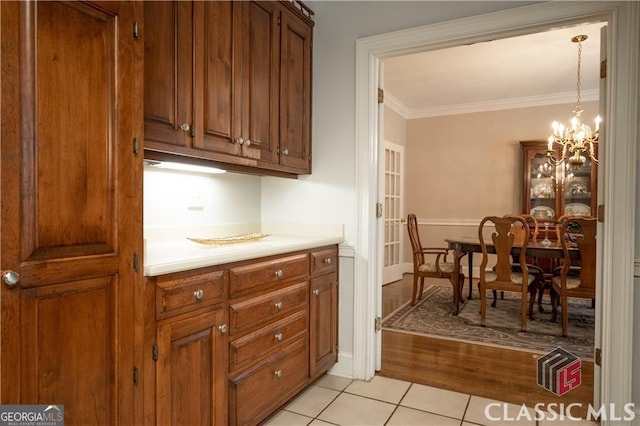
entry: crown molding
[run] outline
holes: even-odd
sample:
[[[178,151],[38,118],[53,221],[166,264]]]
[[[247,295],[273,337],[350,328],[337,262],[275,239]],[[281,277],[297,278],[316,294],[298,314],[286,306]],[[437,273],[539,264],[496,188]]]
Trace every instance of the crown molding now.
[[[407,106],[386,90],[384,104],[405,119],[415,119],[464,114],[513,109],[575,103],[576,97],[576,92],[565,92],[556,94],[504,99],[434,107],[415,108],[411,108]],[[599,98],[599,89],[586,90],[581,92],[581,101],[597,101]]]

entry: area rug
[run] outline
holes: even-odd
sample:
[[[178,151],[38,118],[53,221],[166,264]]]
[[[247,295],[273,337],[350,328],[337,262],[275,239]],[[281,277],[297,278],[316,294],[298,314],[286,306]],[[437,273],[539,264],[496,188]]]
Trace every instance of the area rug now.
[[[534,320],[527,319],[527,332],[520,332],[520,298],[518,293],[505,292],[504,300],[499,298],[495,309],[489,305],[493,297],[488,293],[488,308],[485,328],[480,326],[480,304],[479,295],[475,294],[473,299],[465,301],[458,316],[451,315],[452,287],[431,286],[424,291],[422,299],[412,306],[408,303],[386,317],[382,325],[383,330],[402,332],[465,342],[534,352],[543,354],[560,347],[583,359],[593,359],[594,332],[595,326],[595,309],[591,309],[591,301],[583,299],[569,299],[569,320],[568,337],[562,337],[560,313],[556,323],[550,322],[551,310],[548,294],[545,294],[546,306],[543,302],[544,313],[538,312],[536,303]]]

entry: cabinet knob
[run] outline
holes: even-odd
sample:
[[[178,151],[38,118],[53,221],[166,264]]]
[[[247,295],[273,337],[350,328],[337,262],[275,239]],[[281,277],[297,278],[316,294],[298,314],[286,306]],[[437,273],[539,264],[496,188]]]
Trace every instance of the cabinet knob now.
[[[196,299],[201,300],[203,299],[204,294],[203,290],[199,289],[201,290],[195,290],[193,294]]]
[[[250,141],[252,140],[248,139],[245,141],[245,145],[248,146],[250,146],[252,142]]]
[[[282,370],[278,369],[279,370],[275,370],[274,375],[279,378],[280,377],[282,376]]]
[[[12,270],[4,270],[6,271],[2,271],[2,278],[5,283],[6,284],[11,287],[15,286],[19,281],[20,279],[20,274]]]
[[[234,141],[240,145],[244,144],[244,139],[241,137],[238,138]]]
[[[318,289],[314,289],[312,293],[316,296],[318,296],[320,292],[320,290]]]
[[[228,329],[228,328],[227,324],[223,324],[219,326],[218,327],[221,333],[226,333]]]
[[[325,258],[324,261],[324,263],[329,264],[333,263],[332,262],[332,260],[329,256],[329,258]]]
[[[281,310],[283,305],[281,301],[280,301],[276,303],[275,302],[275,306],[277,310]]]
[[[283,334],[280,332],[275,335],[275,339],[279,342],[283,340]]]
[[[284,155],[288,155],[288,149],[286,148],[282,150],[282,154]]]
[[[279,269],[275,271],[275,276],[278,278],[282,278],[283,274],[283,271],[280,269]]]
[[[180,127],[180,129],[186,132],[188,132],[190,129],[190,125],[186,123],[183,123]]]

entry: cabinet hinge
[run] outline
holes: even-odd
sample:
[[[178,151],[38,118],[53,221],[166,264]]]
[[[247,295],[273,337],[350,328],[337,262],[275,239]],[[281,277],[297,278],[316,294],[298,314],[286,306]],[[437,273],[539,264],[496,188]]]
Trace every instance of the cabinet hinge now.
[[[383,207],[381,203],[376,203],[376,218],[381,218],[383,214]]]
[[[137,156],[139,151],[139,143],[138,138],[134,137],[133,140],[133,154]]]
[[[605,59],[601,61],[600,66],[600,78],[606,78],[607,76],[607,60]]]
[[[134,385],[137,385],[139,381],[139,371],[137,366],[134,366],[133,369],[133,381]]]
[[[138,259],[138,255],[137,253],[133,253],[133,267],[134,271],[138,272],[138,265],[139,261]]]
[[[601,366],[601,359],[602,355],[600,347],[595,349],[595,354],[594,361],[597,366]]]
[[[277,26],[280,26],[281,24],[281,16],[278,16],[277,19]]]
[[[598,222],[604,222],[605,214],[605,209],[603,204],[597,206],[597,218]]]
[[[195,125],[191,125],[190,128],[190,137],[194,138],[195,136]]]
[[[139,35],[139,25],[137,21],[134,21],[133,24],[133,37],[134,39],[138,39]]]
[[[382,326],[382,322],[381,317],[379,317],[379,316],[375,318],[375,331],[377,332],[381,331]]]
[[[158,361],[158,350],[159,352],[158,345],[156,344],[154,344],[152,350],[152,357],[154,361]]]
[[[380,104],[384,103],[384,90],[380,88],[378,88],[377,100],[378,104]]]

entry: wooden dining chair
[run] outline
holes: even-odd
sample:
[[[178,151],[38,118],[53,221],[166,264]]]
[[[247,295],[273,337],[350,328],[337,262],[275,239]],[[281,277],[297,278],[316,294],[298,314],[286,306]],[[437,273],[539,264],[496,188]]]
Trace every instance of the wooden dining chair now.
[[[423,248],[422,246],[418,230],[417,218],[414,214],[409,214],[407,218],[407,227],[413,253],[413,289],[411,301],[411,305],[414,305],[417,299],[421,299],[424,288],[424,278],[448,278],[453,287],[453,295],[452,310],[454,314],[458,313],[460,302],[461,304],[461,286],[464,281],[464,276],[460,270],[455,271],[454,261],[447,261],[450,250],[446,248],[432,247]]]
[[[560,273],[552,278],[553,291],[552,298],[552,322],[557,320],[558,299],[560,299],[562,315],[562,335],[566,337],[568,333],[568,297],[585,298],[595,301],[596,293],[595,283],[596,279],[595,265],[596,261],[596,239],[597,219],[589,217],[567,217],[560,227],[560,241],[563,251],[563,261]],[[578,259],[572,259],[569,247],[577,247],[579,254]]]
[[[492,289],[506,291],[517,292],[521,294],[521,330],[526,331],[527,298],[531,285],[535,280],[535,276],[529,273],[526,267],[519,272],[514,271],[512,267],[512,249],[514,245],[527,246],[529,241],[529,228],[525,219],[518,216],[501,217],[497,216],[487,216],[480,222],[478,233],[482,254],[482,260],[479,273],[480,277],[479,281],[481,304],[481,325],[485,327],[486,317],[486,291]],[[495,249],[496,263],[493,269],[487,270],[489,255],[485,235],[492,226],[496,228],[491,233],[491,243]],[[525,231],[521,244],[515,244],[515,234],[512,230],[520,225]],[[526,265],[526,250],[521,250],[517,260],[520,265]]]
[[[538,294],[538,306],[540,311],[541,308],[545,282],[543,269],[537,265],[537,259],[532,257],[526,257],[526,263],[528,274],[534,276],[534,280],[529,290],[533,297],[530,298],[528,311],[530,319],[534,319],[533,309],[535,302],[535,295]],[[539,228],[537,219],[533,216],[526,214],[522,214],[516,215],[512,214],[508,214],[504,217],[517,216],[523,218],[529,227],[528,231],[521,222],[517,222],[512,225],[512,231],[515,235],[514,240],[514,244],[519,245],[523,245],[524,239],[524,235],[529,232],[529,243],[537,243],[538,231]],[[522,272],[518,256],[512,255],[512,270],[515,272]],[[494,291],[494,300],[491,306],[494,307],[497,305],[495,289]],[[502,299],[504,298],[502,293]]]

